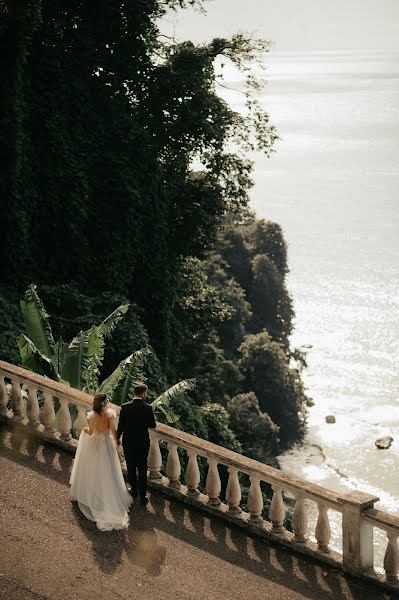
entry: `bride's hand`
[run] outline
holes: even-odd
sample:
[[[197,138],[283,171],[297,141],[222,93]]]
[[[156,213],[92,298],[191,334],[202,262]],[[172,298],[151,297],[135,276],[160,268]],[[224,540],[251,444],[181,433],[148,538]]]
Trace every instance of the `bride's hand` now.
[[[89,432],[89,428],[88,427],[84,427],[83,430],[83,432],[88,433]]]

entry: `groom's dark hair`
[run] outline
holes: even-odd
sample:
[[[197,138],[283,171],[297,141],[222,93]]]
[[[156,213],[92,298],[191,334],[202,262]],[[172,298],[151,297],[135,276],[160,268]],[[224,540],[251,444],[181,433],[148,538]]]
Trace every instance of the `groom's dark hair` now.
[[[139,383],[134,387],[134,391],[135,395],[141,396],[142,395],[148,390],[148,386],[147,385],[143,383]]]

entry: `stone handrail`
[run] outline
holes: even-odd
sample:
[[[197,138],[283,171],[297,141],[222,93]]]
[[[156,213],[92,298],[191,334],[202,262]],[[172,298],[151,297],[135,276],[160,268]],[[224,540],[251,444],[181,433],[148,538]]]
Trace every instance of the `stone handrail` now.
[[[387,532],[399,532],[399,516],[379,510],[373,508],[365,511],[364,516],[365,521]]]
[[[304,480],[296,477],[227,449],[172,427],[159,423],[156,432],[156,437],[161,440],[178,446],[189,452],[194,452],[198,455],[208,459],[213,460],[230,468],[234,468],[246,475],[258,478],[274,486],[279,486],[295,494],[300,494],[304,492]],[[306,482],[306,497],[316,502],[322,502],[338,511],[342,512],[342,506],[339,495],[321,486]]]
[[[374,504],[380,499],[372,495],[355,491],[345,494],[340,494],[281,471],[159,422],[156,429],[151,432],[148,465],[152,485],[162,491],[250,529],[255,533],[342,567],[348,572],[378,580],[378,576],[374,573],[373,527],[387,532],[387,545],[384,561],[385,578],[384,584],[398,587],[399,554],[398,549],[399,517],[375,509]],[[34,430],[41,430],[47,438],[69,443],[72,430],[79,434],[87,424],[87,412],[92,406],[93,396],[0,360],[0,415],[10,420],[23,423]],[[328,513],[329,509],[342,514],[342,554],[333,553],[329,547],[331,532]],[[308,540],[307,501],[317,503],[318,517],[314,533],[317,545]],[[295,496],[295,505],[292,518],[293,534],[284,528],[286,513],[282,492],[289,492]],[[270,522],[263,520],[263,497],[261,487],[262,482],[270,483],[273,493],[269,514]],[[248,476],[250,484],[247,502],[248,513],[241,509],[241,494],[240,473]],[[200,474],[197,456],[207,459],[208,465],[204,495],[199,492]],[[222,488],[218,465],[227,466],[228,478],[224,503],[220,497]],[[178,449],[186,450],[188,460],[184,475],[185,486],[180,481],[182,471]],[[159,441],[166,443],[168,452],[164,471],[166,476],[162,475],[163,461]],[[58,407],[57,418],[55,412],[55,399]],[[120,407],[113,405],[118,414]],[[72,416],[70,406],[75,407]]]

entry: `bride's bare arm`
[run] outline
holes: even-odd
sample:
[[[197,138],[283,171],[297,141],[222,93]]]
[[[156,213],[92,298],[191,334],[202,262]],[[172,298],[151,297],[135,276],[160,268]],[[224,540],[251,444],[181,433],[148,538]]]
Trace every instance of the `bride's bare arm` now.
[[[92,416],[88,419],[89,426],[84,428],[83,431],[90,435],[92,435],[94,430],[94,426],[93,421],[94,417]]]
[[[114,422],[115,417],[115,413],[113,411],[109,410],[108,413],[109,425],[111,433],[114,439],[117,446],[119,445],[117,434],[115,426],[115,420]]]
[[[118,441],[115,427],[113,418],[110,418],[110,426],[111,432],[115,441],[116,445],[118,445]]]

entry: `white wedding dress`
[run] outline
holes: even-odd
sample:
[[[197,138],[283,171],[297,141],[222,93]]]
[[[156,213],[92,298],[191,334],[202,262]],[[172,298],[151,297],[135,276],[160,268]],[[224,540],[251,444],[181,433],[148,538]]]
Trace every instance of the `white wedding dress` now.
[[[106,409],[108,416],[108,428],[103,431],[97,430],[94,410],[88,415],[89,425],[92,435],[84,431],[81,432],[70,478],[71,498],[77,501],[80,509],[87,519],[96,522],[98,529],[105,531],[128,528],[129,522],[128,510],[132,500],[126,488],[118,455],[113,435],[115,425],[116,413],[110,409]]]

